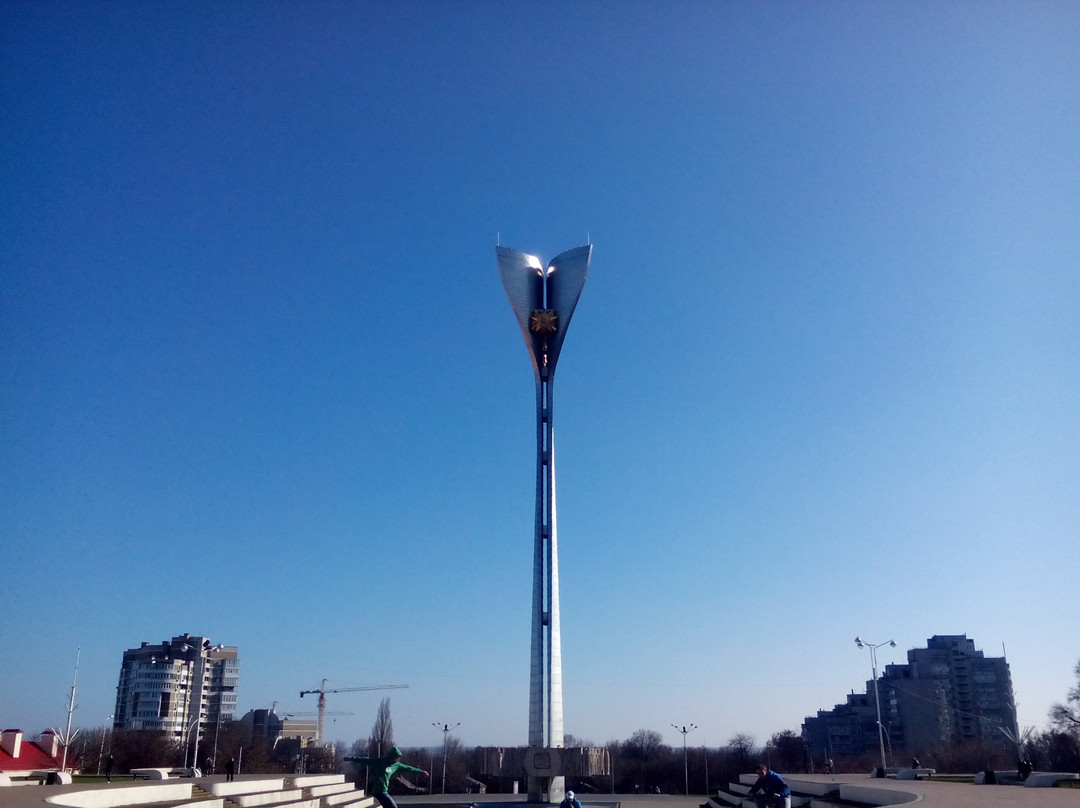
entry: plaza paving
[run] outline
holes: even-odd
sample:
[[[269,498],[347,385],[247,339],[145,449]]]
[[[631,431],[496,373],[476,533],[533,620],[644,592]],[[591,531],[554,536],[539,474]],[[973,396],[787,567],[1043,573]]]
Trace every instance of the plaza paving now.
[[[928,781],[901,781],[874,779],[864,775],[797,775],[792,778],[810,782],[846,783],[897,791],[897,804],[904,803],[922,808],[1080,808],[1080,789],[1044,788],[1027,788],[1019,786],[984,786]],[[55,808],[45,802],[46,798],[68,792],[102,789],[123,789],[146,783],[118,780],[110,785],[77,783],[69,786],[25,786],[0,788],[0,808]],[[620,808],[697,808],[709,801],[702,795],[683,796],[653,795],[596,794],[585,795],[582,808],[610,808],[614,803]],[[449,794],[445,795],[421,795],[397,798],[401,808],[421,808],[425,806],[464,808],[474,805],[496,808],[500,805],[526,806],[526,797],[522,795],[506,795]],[[221,781],[224,776],[196,778],[196,783]],[[903,793],[916,797],[914,803]]]
[[[906,803],[921,808],[1056,808],[1060,806],[1080,807],[1080,789],[1056,788],[1029,788],[1021,786],[991,785],[978,785],[944,782],[882,779],[872,778],[866,775],[825,775],[799,774],[791,778],[809,782],[834,783],[847,783],[916,794],[916,801]]]

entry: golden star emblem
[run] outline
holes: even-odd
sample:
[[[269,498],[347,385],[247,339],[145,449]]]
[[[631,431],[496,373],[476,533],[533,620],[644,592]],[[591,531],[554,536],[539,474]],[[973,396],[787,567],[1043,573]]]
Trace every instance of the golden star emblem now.
[[[557,313],[551,310],[535,310],[530,317],[530,330],[539,335],[548,335],[554,333],[558,327],[558,317]]]

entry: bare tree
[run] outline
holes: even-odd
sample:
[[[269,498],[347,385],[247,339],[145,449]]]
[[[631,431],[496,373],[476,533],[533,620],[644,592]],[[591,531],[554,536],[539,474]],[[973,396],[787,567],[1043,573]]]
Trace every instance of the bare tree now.
[[[85,774],[102,772],[103,760],[104,741],[107,737],[108,727],[99,726],[95,728],[84,729],[73,738],[68,750],[68,766],[73,769],[79,769]]]
[[[738,733],[729,740],[727,745],[729,749],[732,763],[739,773],[748,773],[753,771],[754,762],[755,740],[754,736],[746,733]]]
[[[594,746],[591,740],[579,738],[569,733],[565,733],[563,746],[567,748],[586,747],[590,747]]]
[[[369,744],[370,753],[375,757],[380,757],[394,746],[394,741],[389,698],[383,698],[379,707],[376,720],[373,726]]]
[[[624,746],[626,754],[639,759],[647,760],[655,757],[663,745],[663,736],[658,731],[639,729],[626,741]]]
[[[1066,734],[1080,734],[1080,661],[1074,669],[1074,673],[1077,678],[1077,683],[1068,691],[1065,703],[1056,703],[1051,706],[1049,713],[1049,717],[1056,730]]]
[[[772,735],[766,746],[766,753],[772,767],[780,771],[792,773],[804,771],[805,751],[802,737],[791,730],[785,730]]]
[[[649,781],[651,770],[655,768],[655,764],[665,748],[661,733],[651,730],[639,729],[623,745],[623,758],[637,769],[636,785],[646,789],[657,784]]]

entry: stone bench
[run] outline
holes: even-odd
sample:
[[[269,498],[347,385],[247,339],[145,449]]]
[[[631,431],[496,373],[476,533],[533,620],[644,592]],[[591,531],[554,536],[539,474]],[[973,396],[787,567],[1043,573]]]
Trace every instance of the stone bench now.
[[[1031,771],[1025,779],[1021,779],[1018,770],[988,770],[976,773],[974,781],[976,785],[996,784],[1001,785],[1022,785],[1026,787],[1054,787],[1059,781],[1074,781],[1080,779],[1080,775],[1076,773],[1042,772]]]
[[[923,767],[918,768],[904,768],[897,770],[894,776],[898,780],[919,780],[924,778],[928,779],[932,779],[932,775],[936,773],[936,769]]]
[[[1025,787],[1054,787],[1059,781],[1073,781],[1080,780],[1080,774],[1075,773],[1045,772],[1031,772],[1023,782]]]
[[[128,772],[132,775],[132,779],[136,779],[140,778],[150,780],[165,780],[170,778],[170,773],[174,770],[170,768],[134,768]]]

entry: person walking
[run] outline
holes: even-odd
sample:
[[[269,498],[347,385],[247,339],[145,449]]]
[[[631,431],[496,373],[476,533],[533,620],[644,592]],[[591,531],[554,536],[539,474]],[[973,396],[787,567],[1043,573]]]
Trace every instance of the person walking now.
[[[226,764],[226,779],[228,783],[234,780],[235,770],[236,767],[234,758],[230,757]]]
[[[769,769],[765,763],[759,763],[756,771],[758,778],[748,793],[747,797],[753,797],[758,808],[791,808],[790,788],[779,774]]]
[[[344,760],[359,766],[367,766],[372,768],[375,774],[370,794],[385,808],[397,808],[397,804],[389,794],[389,788],[392,778],[399,772],[408,772],[421,774],[425,777],[429,776],[428,771],[400,762],[403,754],[399,747],[393,746],[383,758],[358,757],[345,757]]]

